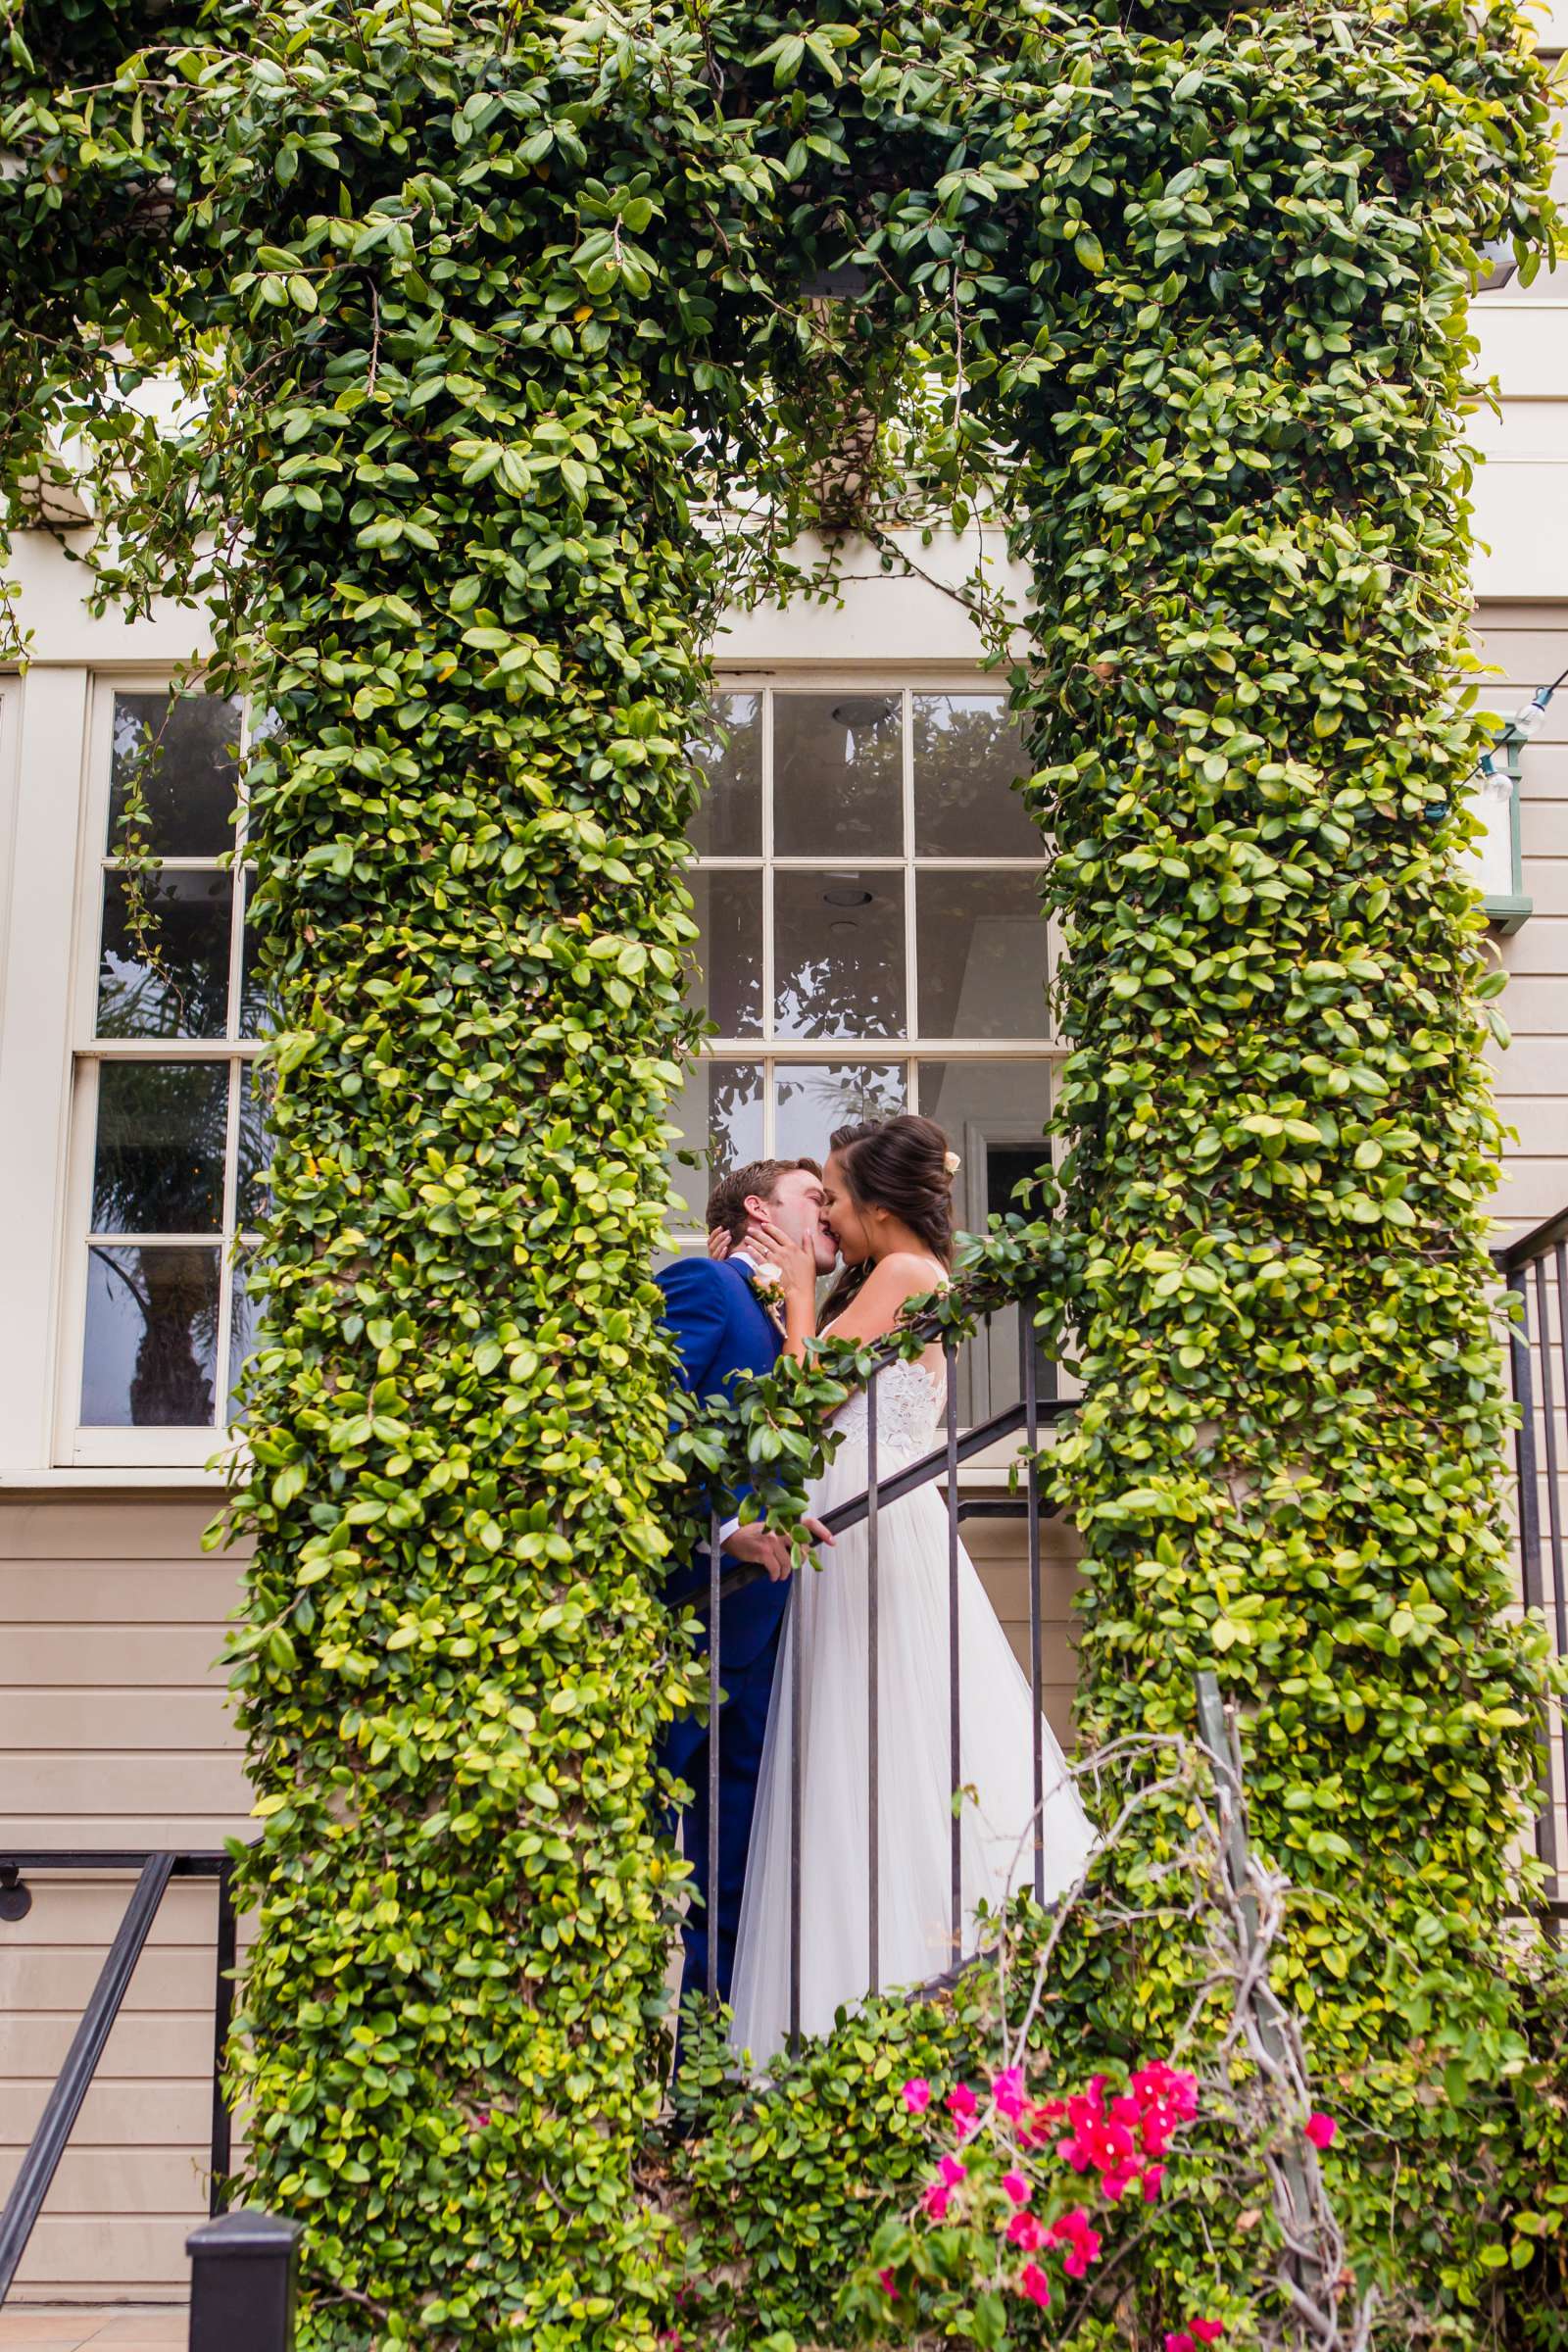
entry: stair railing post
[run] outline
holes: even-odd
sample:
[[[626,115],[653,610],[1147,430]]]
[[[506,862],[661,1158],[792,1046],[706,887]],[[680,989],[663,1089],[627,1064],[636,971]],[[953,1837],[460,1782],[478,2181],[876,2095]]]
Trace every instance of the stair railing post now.
[[[185,2241],[192,2265],[189,2352],[292,2352],[294,2325],[299,2224],[242,2207],[199,2226]]]

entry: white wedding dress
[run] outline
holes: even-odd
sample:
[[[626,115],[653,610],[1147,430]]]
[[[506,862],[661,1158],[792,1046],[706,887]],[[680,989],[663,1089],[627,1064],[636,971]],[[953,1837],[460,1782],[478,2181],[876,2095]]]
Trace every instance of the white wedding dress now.
[[[740,1918],[732,1995],[732,2045],[760,2067],[787,2042],[790,2005],[791,1698],[796,1644],[802,1669],[800,2024],[803,2034],[821,2034],[869,1989],[868,1583],[866,1528],[862,1522],[796,1575],[772,1691]],[[931,1483],[878,1512],[879,1988],[921,1984],[953,1965],[951,1842],[953,1822],[949,1677],[949,1548],[946,1505]],[[999,1907],[1009,1892],[1034,1882],[1033,1710],[1029,1686],[966,1551],[958,1549],[962,1950],[976,1948],[975,1906]],[[943,1402],[930,1368],[911,1361],[891,1366],[877,1380],[878,1482],[936,1445]],[[1049,1901],[1077,1880],[1095,1838],[1051,1729],[1044,1724],[1044,1891]],[[832,1418],[843,1438],[808,1507],[818,1514],[864,1492],[867,1484],[866,1394],[857,1392]]]

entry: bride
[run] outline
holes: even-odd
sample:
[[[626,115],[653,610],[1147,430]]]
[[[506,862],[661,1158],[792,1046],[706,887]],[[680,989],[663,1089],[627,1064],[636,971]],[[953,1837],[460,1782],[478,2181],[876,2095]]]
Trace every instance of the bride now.
[[[810,2035],[832,2030],[836,2010],[869,1990],[868,1599],[867,1534],[862,1521],[797,1577],[772,1693],[743,1894],[732,1993],[732,2044],[761,2065],[785,2044],[790,2027],[792,1680],[801,1651],[800,2031]],[[880,1507],[878,1531],[878,1985],[912,1987],[953,1965],[948,1517],[934,1485]],[[892,1332],[909,1299],[947,1285],[954,1238],[947,1138],[932,1121],[906,1114],[836,1131],[824,1172],[824,1216],[847,1266],[825,1303],[822,1334],[868,1343]],[[958,1548],[962,1948],[975,1948],[977,1904],[995,1908],[1034,1879],[1033,1715],[1030,1688],[966,1552]],[[878,1482],[935,1446],[944,1416],[940,1347],[891,1366],[876,1378]],[[1049,1727],[1044,1726],[1044,1876],[1047,1900],[1069,1887],[1084,1866],[1095,1837]],[[801,1358],[817,1333],[812,1250],[761,1219],[757,1235],[781,1269],[787,1353]],[[832,1416],[841,1443],[807,1506],[816,1516],[866,1491],[867,1398],[860,1391]]]

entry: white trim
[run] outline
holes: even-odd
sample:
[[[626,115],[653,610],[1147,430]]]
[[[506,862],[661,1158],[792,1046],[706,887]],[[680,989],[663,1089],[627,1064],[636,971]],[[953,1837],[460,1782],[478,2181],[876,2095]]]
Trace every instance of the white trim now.
[[[0,1457],[41,1465],[50,1462],[63,1239],[64,1185],[79,927],[78,877],[89,686],[86,667],[31,668],[22,689],[20,762],[3,1000],[9,1015],[0,1027],[0,1294],[7,1303],[6,1345],[0,1351]]]

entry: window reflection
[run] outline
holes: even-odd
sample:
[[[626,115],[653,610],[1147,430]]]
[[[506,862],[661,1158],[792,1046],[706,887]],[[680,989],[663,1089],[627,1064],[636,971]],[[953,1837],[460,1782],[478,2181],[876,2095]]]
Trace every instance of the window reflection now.
[[[699,930],[692,1000],[711,1017],[721,1037],[743,1037],[760,1033],[762,1006],[762,874],[758,871],[717,871],[692,873],[689,879]]]
[[[1042,838],[1012,783],[1030,771],[1020,737],[999,693],[914,694],[911,714],[916,856],[1041,858]]]
[[[96,1033],[102,1037],[221,1037],[226,1032],[232,886],[227,872],[149,869],[137,877],[143,930],[138,937],[129,879],[119,872],[106,877]]]
[[[810,1157],[824,1161],[833,1130],[849,1123],[890,1117],[906,1106],[906,1071],[899,1064],[781,1064],[776,1073],[776,1114],[775,1154],[782,1158]]]
[[[96,1246],[90,1250],[81,1417],[84,1425],[104,1427],[209,1427],[213,1426],[219,1316],[220,1255],[219,1248],[155,1246],[139,1248]]]
[[[920,1034],[931,1038],[1022,1039],[1046,1034],[1047,935],[1034,874],[1005,868],[994,871],[921,871],[916,880],[917,957]]]
[[[903,855],[903,697],[898,693],[780,694],[774,696],[773,827],[776,856]]]
[[[142,848],[158,858],[215,857],[231,848],[239,770],[240,709],[238,703],[197,693],[176,698],[161,693],[120,693],[114,697],[109,842],[111,854],[118,854],[127,802],[138,786],[146,808]]]
[[[229,1078],[226,1062],[108,1062],[100,1068],[91,1229],[98,1234],[218,1233],[221,1228]]]
[[[761,853],[762,697],[759,694],[713,696],[713,725],[689,743],[688,755],[705,775],[707,785],[689,829],[691,848],[699,856],[756,856]]]
[[[905,944],[905,879],[902,871],[866,870],[776,871],[774,881],[775,1025],[780,1037],[832,1039],[902,1036],[907,1025]]]
[[[680,1131],[675,1151],[697,1155],[695,1162],[674,1158],[671,1173],[686,1213],[673,1222],[678,1233],[698,1235],[705,1231],[704,1209],[711,1186],[719,1176],[763,1154],[763,1083],[760,1063],[704,1059],[688,1066],[683,1087],[668,1110],[670,1123]]]

